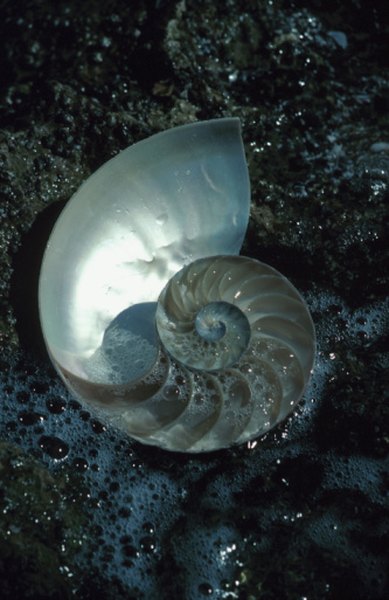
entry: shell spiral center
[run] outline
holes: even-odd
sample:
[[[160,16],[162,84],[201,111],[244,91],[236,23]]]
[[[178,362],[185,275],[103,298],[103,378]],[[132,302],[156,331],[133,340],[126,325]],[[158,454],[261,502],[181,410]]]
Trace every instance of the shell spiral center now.
[[[193,274],[199,263],[185,267],[168,284],[160,297],[156,318],[158,332],[163,345],[173,358],[184,365],[193,369],[209,371],[215,371],[233,366],[240,358],[249,345],[250,337],[250,325],[248,319],[238,307],[231,303],[220,300],[208,302],[204,296],[207,292],[199,286],[191,293],[185,284],[185,280]]]

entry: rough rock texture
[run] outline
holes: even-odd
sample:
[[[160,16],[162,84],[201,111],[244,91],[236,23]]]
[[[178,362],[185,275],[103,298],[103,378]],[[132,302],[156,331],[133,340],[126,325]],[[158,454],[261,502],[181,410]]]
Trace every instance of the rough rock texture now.
[[[71,574],[68,564],[73,564],[79,545],[86,533],[86,516],[83,510],[83,493],[75,478],[69,473],[60,478],[52,476],[45,467],[15,447],[2,442],[0,446],[0,481],[1,491],[0,500],[2,511],[0,541],[0,577],[2,584],[2,598],[21,597],[46,597],[58,592],[61,597],[71,597],[72,585],[70,579]]]
[[[378,600],[386,597],[389,541],[388,470],[387,338],[389,129],[388,19],[386,3],[360,0],[330,1],[160,1],[89,0],[61,3],[27,0],[12,2],[0,1],[0,182],[0,256],[1,438],[38,459],[40,464],[4,445],[0,459],[0,571],[4,598],[97,598],[125,599],[240,599]],[[55,218],[78,185],[97,167],[127,145],[163,129],[194,120],[230,115],[241,118],[253,192],[252,217],[243,253],[269,263],[291,279],[307,298],[317,327],[318,343],[317,367],[310,387],[294,416],[274,432],[245,447],[201,457],[168,454],[142,446],[105,427],[67,395],[50,366],[40,335],[35,298],[41,255]],[[42,515],[49,515],[55,505],[56,528],[47,523],[42,536]],[[61,550],[64,532],[72,541],[64,556]],[[66,474],[78,471],[77,483]]]

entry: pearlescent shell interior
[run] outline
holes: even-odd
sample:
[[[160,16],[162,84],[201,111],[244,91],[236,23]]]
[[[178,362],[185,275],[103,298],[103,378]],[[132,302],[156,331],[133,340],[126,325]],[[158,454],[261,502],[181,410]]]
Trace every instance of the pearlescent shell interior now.
[[[186,264],[201,257],[219,254],[235,254],[239,252],[248,223],[250,196],[249,181],[238,119],[228,118],[190,124],[165,131],[131,146],[106,163],[85,182],[70,200],[57,221],[48,243],[41,270],[39,293],[40,316],[44,337],[50,354],[59,371],[90,383],[109,384],[124,384],[144,376],[153,366],[157,358],[159,345],[155,334],[154,317],[158,296],[169,279]],[[113,370],[110,354],[115,353],[120,360],[120,347],[125,347],[124,365],[118,361]],[[129,357],[130,344],[134,353]]]

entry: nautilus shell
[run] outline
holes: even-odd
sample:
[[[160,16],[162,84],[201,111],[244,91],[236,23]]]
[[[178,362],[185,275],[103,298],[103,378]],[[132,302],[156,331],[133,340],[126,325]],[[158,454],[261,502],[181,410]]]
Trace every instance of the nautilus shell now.
[[[60,216],[49,239],[41,269],[39,296],[41,324],[47,348],[55,367],[72,393],[97,411],[100,418],[114,424],[139,441],[176,451],[205,452],[245,442],[269,430],[291,412],[303,393],[312,369],[315,350],[315,332],[307,306],[294,286],[274,268],[250,258],[238,256],[244,238],[249,217],[250,195],[248,174],[238,119],[227,118],[192,124],[171,129],[133,145],[102,166],[75,193]]]

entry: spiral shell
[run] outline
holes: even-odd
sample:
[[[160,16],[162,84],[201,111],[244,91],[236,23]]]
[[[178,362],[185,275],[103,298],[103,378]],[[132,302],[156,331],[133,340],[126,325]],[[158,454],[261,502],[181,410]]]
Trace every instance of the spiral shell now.
[[[314,327],[307,307],[296,289],[278,271],[253,259],[237,256],[247,228],[250,195],[247,169],[238,119],[221,119],[174,128],[131,146],[99,169],[77,191],[57,221],[46,250],[41,270],[39,297],[42,330],[51,359],[66,385],[78,398],[94,407],[102,419],[109,421],[142,442],[177,451],[204,452],[247,441],[269,430],[290,412],[303,393],[313,365],[315,346]]]

